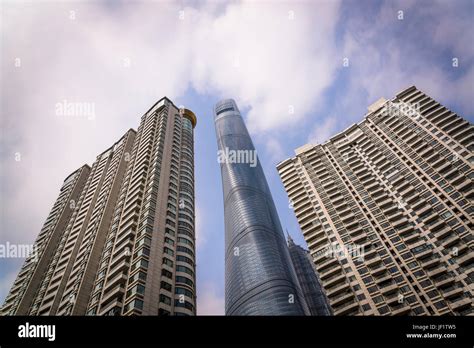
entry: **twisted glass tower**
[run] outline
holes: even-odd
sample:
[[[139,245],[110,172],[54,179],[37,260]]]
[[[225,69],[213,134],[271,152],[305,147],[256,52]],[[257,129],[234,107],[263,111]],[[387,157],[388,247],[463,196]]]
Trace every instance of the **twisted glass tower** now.
[[[256,155],[255,149],[236,104],[234,100],[228,99],[218,102],[214,108],[215,124],[221,167],[224,200],[225,222],[225,249],[226,273],[225,278],[226,288],[225,299],[226,315],[309,315],[309,311],[299,286],[276,210],[261,166]]]

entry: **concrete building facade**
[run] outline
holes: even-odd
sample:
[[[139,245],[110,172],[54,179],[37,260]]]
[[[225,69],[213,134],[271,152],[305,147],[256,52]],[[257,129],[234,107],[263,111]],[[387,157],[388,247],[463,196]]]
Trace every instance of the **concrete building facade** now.
[[[99,155],[92,166],[84,166],[73,173],[64,181],[58,198],[35,243],[35,254],[27,259],[2,307],[2,314],[15,315],[194,315],[196,310],[194,191],[194,149],[193,130],[196,124],[196,117],[190,110],[176,107],[166,96],[160,100],[142,116],[138,131],[131,129],[114,145]]]
[[[382,99],[370,107],[363,121],[334,136],[322,144],[304,146],[296,150],[296,156],[279,163],[277,168],[335,315],[468,315],[473,313],[474,277],[473,226],[474,126],[412,85],[389,100]]]

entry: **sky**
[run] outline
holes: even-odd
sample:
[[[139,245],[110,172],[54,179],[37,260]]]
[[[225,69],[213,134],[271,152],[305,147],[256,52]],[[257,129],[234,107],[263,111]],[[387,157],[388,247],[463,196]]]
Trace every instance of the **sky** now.
[[[474,119],[474,2],[457,0],[383,1],[370,0],[322,1],[261,1],[60,1],[1,1],[0,16],[0,111],[0,244],[33,244],[57,196],[63,180],[74,170],[86,163],[91,164],[96,156],[116,141],[130,128],[137,128],[141,116],[160,98],[167,96],[176,104],[193,110],[198,119],[195,135],[195,154],[198,314],[224,314],[224,219],[221,181],[212,111],[213,105],[222,98],[235,98],[245,119],[264,169],[283,226],[298,244],[305,244],[275,167],[277,163],[293,155],[295,149],[307,143],[317,144],[363,119],[369,105],[381,97],[390,98],[413,84],[472,123]],[[24,260],[20,258],[2,258],[0,262],[0,303],[5,298]],[[58,115],[57,105],[66,102],[91,107],[92,114]]]

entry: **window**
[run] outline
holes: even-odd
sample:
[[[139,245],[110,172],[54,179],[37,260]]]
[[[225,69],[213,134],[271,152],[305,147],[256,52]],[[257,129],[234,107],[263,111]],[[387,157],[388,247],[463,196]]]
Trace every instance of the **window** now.
[[[193,265],[193,261],[189,258],[185,256],[181,255],[177,255],[176,260],[177,261],[188,263],[188,264]]]
[[[158,315],[162,315],[165,316],[170,315],[170,312],[162,308],[159,308]]]
[[[148,261],[147,261],[143,259],[137,261],[132,265],[131,269],[134,270],[139,267],[146,268],[148,267]]]
[[[124,309],[124,312],[128,312],[130,310],[135,309],[142,310],[143,308],[143,301],[139,299],[135,299],[127,304]]]
[[[171,239],[167,237],[165,237],[164,242],[169,244],[173,246],[174,246],[174,241]]]
[[[169,271],[164,269],[162,269],[162,276],[172,279],[173,278],[173,274]]]
[[[445,220],[446,219],[452,216],[451,212],[447,211],[447,212],[441,214],[441,218],[442,216]]]
[[[174,251],[169,248],[165,247],[164,248],[164,253],[170,255],[170,256],[174,256]]]
[[[182,294],[191,298],[193,298],[193,293],[187,289],[180,287],[176,287],[175,292],[175,294]]]
[[[167,291],[171,291],[172,289],[172,285],[164,281],[161,281],[161,288],[167,290]]]
[[[372,286],[368,288],[369,293],[373,293],[377,291],[378,290],[377,286]]]
[[[234,108],[232,107],[228,107],[224,108],[220,110],[216,113],[216,115],[220,115],[220,114],[225,112],[228,111],[234,111]]]
[[[418,267],[418,263],[417,261],[413,261],[413,262],[408,263],[408,267],[411,269]]]
[[[183,252],[188,254],[192,256],[194,256],[194,254],[192,250],[183,246],[179,246],[178,244],[177,249],[178,252]]]
[[[139,279],[145,281],[146,279],[146,273],[145,273],[141,271],[138,271],[140,272],[134,274],[131,278],[131,283]]]
[[[166,228],[165,231],[166,234],[170,234],[171,236],[175,236],[175,232],[171,229],[170,228]]]
[[[127,292],[127,296],[131,296],[137,293],[141,295],[143,295],[145,291],[145,287],[143,285],[139,284],[137,284],[137,285],[133,287]]]
[[[160,294],[160,302],[168,305],[171,305],[171,298],[163,294]]]
[[[193,281],[192,281],[189,279],[185,277],[180,276],[176,276],[176,283],[181,283],[186,284],[192,287],[194,286]]]
[[[170,267],[173,267],[173,261],[172,261],[169,259],[165,257],[163,259],[163,264],[165,264]]]
[[[374,303],[377,303],[375,304],[383,302],[384,300],[383,296],[379,295],[373,298]]]
[[[194,272],[192,270],[185,266],[178,265],[176,268],[176,271],[183,272],[191,275],[192,277],[194,274]]]
[[[177,300],[175,300],[175,307],[183,307],[192,311],[194,307],[192,304],[187,301],[181,302],[183,301]]]
[[[422,307],[417,307],[413,309],[413,312],[418,315],[419,314],[425,313],[424,312],[424,311]]]

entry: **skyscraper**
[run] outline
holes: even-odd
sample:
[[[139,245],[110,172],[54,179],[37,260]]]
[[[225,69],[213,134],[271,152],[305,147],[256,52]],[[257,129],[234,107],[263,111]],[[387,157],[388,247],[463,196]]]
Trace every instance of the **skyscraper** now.
[[[413,86],[402,91],[391,100],[380,100],[370,107],[365,119],[319,145],[306,145],[296,150],[296,156],[280,163],[277,167],[335,315],[363,314],[388,315],[406,314],[415,315],[438,315],[447,314],[464,315],[472,313],[474,241],[473,226],[473,194],[474,130],[471,124]]]
[[[261,166],[252,142],[236,104],[233,100],[228,99],[218,102],[214,108],[215,124],[221,169],[224,201],[225,221],[225,297],[226,315],[305,315],[309,313],[297,281],[278,216]]]
[[[62,186],[60,194],[35,243],[36,253],[27,259],[2,307],[2,314],[35,315],[190,315],[196,314],[195,269],[193,128],[196,124],[196,117],[190,110],[177,108],[166,96],[160,100],[142,116],[138,131],[130,130],[115,144],[98,156],[92,167],[84,166],[67,177]]]
[[[311,257],[309,251],[294,243],[293,239],[288,234],[288,246],[292,262],[296,272],[297,278],[306,302],[309,308],[311,315],[316,316],[327,316],[332,315],[331,307],[325,294],[318,277]]]

